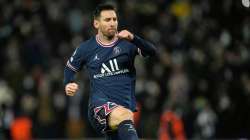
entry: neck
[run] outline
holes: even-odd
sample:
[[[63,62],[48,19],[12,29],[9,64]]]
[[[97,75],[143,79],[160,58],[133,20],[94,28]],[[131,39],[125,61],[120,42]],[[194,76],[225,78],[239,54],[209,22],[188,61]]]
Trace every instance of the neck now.
[[[116,39],[118,38],[115,36],[109,37],[104,35],[100,33],[99,33],[97,34],[101,42],[105,44],[108,44],[112,42]]]

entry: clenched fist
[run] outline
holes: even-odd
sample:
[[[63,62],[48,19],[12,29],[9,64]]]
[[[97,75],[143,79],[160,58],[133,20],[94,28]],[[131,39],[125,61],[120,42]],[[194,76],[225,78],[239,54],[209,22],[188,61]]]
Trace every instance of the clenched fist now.
[[[125,39],[129,41],[132,41],[134,39],[134,35],[130,32],[127,30],[124,30],[120,31],[117,35],[117,37],[121,39]]]
[[[74,83],[68,83],[65,87],[65,89],[66,95],[70,96],[74,96],[76,92],[77,92],[79,88],[78,84]]]

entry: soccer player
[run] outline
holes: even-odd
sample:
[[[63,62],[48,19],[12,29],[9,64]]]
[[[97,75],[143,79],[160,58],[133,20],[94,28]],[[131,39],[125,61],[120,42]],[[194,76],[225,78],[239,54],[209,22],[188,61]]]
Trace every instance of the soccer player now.
[[[64,82],[66,95],[71,96],[75,95],[80,86],[74,81],[74,76],[84,65],[88,69],[91,86],[91,92],[89,102],[89,109],[88,114],[91,125],[99,132],[105,134],[107,140],[137,140],[138,138],[133,122],[133,112],[136,111],[135,88],[135,83],[136,73],[134,65],[134,59],[137,54],[144,56],[152,56],[156,54],[156,49],[152,44],[127,30],[118,31],[118,21],[115,7],[108,4],[101,4],[95,9],[93,17],[93,27],[97,30],[97,34],[81,44],[74,52],[67,62],[64,73]]]

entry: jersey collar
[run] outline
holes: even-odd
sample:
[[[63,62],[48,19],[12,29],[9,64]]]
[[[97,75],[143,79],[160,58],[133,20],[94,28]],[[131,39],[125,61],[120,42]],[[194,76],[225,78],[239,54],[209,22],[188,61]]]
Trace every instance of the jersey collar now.
[[[112,47],[117,43],[118,39],[119,38],[115,38],[114,41],[110,42],[112,43],[106,44],[104,43],[100,40],[99,35],[96,35],[95,39],[96,37],[96,41],[100,46],[105,47]]]

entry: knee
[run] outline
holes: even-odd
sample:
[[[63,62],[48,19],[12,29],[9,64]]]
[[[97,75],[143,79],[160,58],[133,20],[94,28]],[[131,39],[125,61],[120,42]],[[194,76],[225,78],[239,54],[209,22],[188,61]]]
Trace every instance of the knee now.
[[[117,129],[118,125],[122,122],[126,120],[133,120],[133,114],[130,110],[125,108],[121,106],[120,106],[116,108],[110,113],[108,120],[109,127],[113,130]]]

